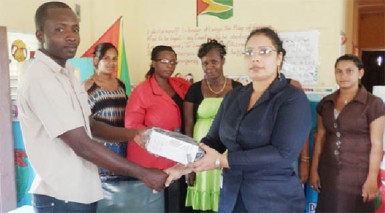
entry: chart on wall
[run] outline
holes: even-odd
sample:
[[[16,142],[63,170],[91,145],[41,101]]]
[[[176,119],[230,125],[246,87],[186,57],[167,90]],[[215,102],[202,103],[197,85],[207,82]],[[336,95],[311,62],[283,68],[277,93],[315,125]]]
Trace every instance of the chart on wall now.
[[[286,51],[286,54],[282,69],[282,71],[287,77],[296,79],[300,81],[304,85],[311,85],[317,83],[319,62],[318,57],[318,43],[319,35],[318,31],[308,31],[304,32],[288,32],[278,33],[283,43],[283,46]]]
[[[151,28],[147,30],[147,54],[150,55],[152,48],[157,45],[168,45],[173,47],[176,51],[178,55],[178,59],[179,63],[187,66],[191,65],[196,67],[200,62],[196,55],[199,45],[207,41],[208,38],[216,39],[226,45],[228,54],[226,55],[236,59],[231,61],[227,60],[226,63],[241,63],[242,53],[244,49],[245,41],[251,30],[255,29],[257,26],[253,24],[246,25],[234,24],[227,24],[229,25],[217,26],[192,27]],[[283,71],[287,76],[295,79],[306,85],[317,85],[319,60],[318,57],[318,48],[319,32],[315,30],[311,31],[285,32],[280,32],[279,35],[283,41],[283,45],[287,53],[284,64]]]

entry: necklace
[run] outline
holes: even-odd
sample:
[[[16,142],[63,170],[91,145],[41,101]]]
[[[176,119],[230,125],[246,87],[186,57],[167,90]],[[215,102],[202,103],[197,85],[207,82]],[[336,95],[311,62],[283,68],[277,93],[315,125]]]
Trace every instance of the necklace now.
[[[214,91],[211,87],[209,81],[206,79],[207,84],[210,91],[215,94],[218,95],[223,92],[226,86],[227,80],[227,79],[226,77],[222,87],[219,91]]]
[[[98,86],[102,89],[105,90],[109,91],[113,91],[118,89],[119,85],[116,79],[112,78],[107,80],[101,78],[97,76],[93,76],[92,79],[96,84]]]

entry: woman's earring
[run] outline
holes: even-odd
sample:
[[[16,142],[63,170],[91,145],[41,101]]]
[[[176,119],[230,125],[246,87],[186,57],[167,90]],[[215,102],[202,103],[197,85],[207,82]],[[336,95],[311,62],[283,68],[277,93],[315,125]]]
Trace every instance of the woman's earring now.
[[[281,79],[280,67],[278,64],[277,69],[277,75],[279,76],[277,76],[280,81]]]

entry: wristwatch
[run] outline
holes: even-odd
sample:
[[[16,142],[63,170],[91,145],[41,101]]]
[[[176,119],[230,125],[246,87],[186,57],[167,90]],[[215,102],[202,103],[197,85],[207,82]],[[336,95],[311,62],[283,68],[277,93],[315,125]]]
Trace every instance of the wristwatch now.
[[[218,155],[215,161],[215,165],[217,169],[218,169],[222,168],[220,167],[221,165],[220,164],[220,160],[221,154],[218,154]]]

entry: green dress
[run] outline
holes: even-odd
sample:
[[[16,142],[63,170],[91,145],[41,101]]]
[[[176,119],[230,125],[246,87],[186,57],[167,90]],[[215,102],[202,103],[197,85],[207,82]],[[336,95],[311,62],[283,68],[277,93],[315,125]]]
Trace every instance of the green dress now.
[[[218,205],[219,201],[220,189],[221,169],[214,170],[201,172],[196,172],[195,185],[193,186],[188,186],[186,200],[186,206],[191,206],[195,210],[209,210],[218,211]],[[194,139],[199,142],[203,137],[205,137],[209,130],[213,120],[216,114],[223,99],[222,97],[218,98],[204,98],[198,108],[197,113],[197,119],[194,128]]]

